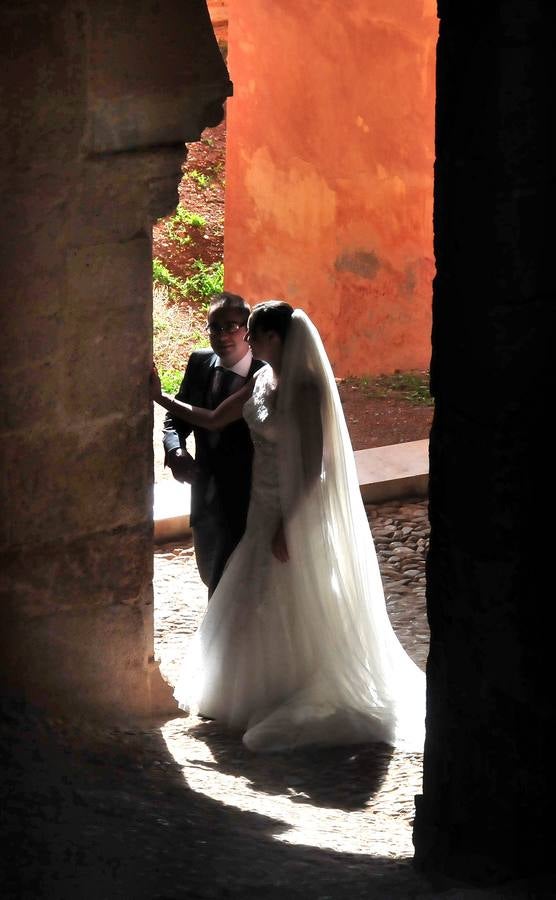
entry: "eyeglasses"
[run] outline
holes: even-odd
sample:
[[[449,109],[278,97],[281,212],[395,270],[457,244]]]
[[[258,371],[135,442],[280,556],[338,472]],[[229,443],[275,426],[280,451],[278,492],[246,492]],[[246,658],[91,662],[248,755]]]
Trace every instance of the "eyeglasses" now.
[[[236,333],[241,329],[246,327],[245,324],[232,321],[231,321],[220,324],[214,322],[207,325],[205,330],[210,334],[215,336],[223,333],[232,334]]]

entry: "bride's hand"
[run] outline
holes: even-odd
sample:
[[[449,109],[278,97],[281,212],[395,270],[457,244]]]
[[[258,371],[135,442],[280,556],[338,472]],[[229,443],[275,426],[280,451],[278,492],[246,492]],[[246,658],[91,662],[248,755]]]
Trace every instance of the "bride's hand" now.
[[[153,363],[150,375],[150,394],[151,400],[156,402],[161,396],[162,392],[162,388],[159,374],[158,373],[156,365]]]
[[[289,561],[289,555],[283,522],[281,521],[273,537],[271,544],[271,549],[273,554],[279,561],[284,562]]]

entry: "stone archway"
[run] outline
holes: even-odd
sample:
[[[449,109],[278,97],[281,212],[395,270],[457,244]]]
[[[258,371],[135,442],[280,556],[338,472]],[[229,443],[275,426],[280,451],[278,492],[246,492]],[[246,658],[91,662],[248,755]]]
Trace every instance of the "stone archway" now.
[[[184,144],[217,118],[231,86],[215,44],[204,3],[66,2],[47,7],[16,0],[3,8],[9,85],[1,178],[4,215],[9,226],[4,242],[2,481],[2,675],[11,692],[50,707],[115,715],[153,712],[150,486],[150,423],[146,367],[150,354],[150,220],[173,206]],[[551,777],[553,604],[551,592],[553,482],[547,424],[553,407],[551,222],[554,208],[553,53],[548,7],[538,4],[440,3],[441,27],[438,61],[436,232],[437,275],[433,311],[434,388],[438,404],[431,442],[431,501],[429,717],[423,797],[418,806],[415,833],[418,866],[463,877],[496,878],[548,868],[554,788]]]
[[[151,356],[151,221],[175,206],[185,142],[198,139],[204,127],[221,121],[222,103],[232,90],[203,2],[68,2],[46,6],[16,1],[3,9],[7,80],[2,197],[8,230],[2,248],[4,257],[3,368],[4,403],[2,469],[3,678],[11,691],[47,708],[115,716],[149,714],[168,703],[152,654],[152,425],[147,383]]]
[[[554,719],[552,672],[554,613],[552,581],[554,487],[551,442],[546,438],[554,387],[551,346],[555,327],[550,229],[555,197],[553,118],[554,51],[546,37],[548,9],[537,3],[465,3],[439,3],[440,25],[437,79],[435,223],[436,282],[434,287],[432,388],[437,402],[430,443],[430,546],[427,595],[431,640],[428,668],[428,715],[423,794],[417,806],[415,840],[417,865],[428,871],[492,881],[549,871],[551,852],[549,833],[554,801],[551,736]]]

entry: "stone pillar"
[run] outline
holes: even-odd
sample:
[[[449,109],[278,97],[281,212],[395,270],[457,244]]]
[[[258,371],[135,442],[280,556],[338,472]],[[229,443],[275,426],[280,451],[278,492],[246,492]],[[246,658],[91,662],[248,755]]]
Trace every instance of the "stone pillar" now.
[[[430,446],[430,503],[431,539],[428,563],[428,602],[431,642],[428,664],[428,705],[423,794],[418,802],[414,835],[417,865],[426,871],[485,881],[544,871],[552,858],[551,820],[554,813],[553,739],[554,715],[554,453],[547,433],[554,406],[554,294],[552,224],[555,207],[554,85],[556,64],[548,6],[538,3],[479,2],[439,2],[441,24],[438,50],[435,221],[436,282],[434,291],[432,389],[437,400]]]
[[[151,222],[175,207],[186,141],[198,140],[204,127],[218,123],[230,84],[203,2],[128,0],[70,0],[39,5],[23,0],[3,6],[4,72],[8,86],[3,104],[1,188],[5,228],[1,245],[3,289],[0,366],[2,370],[1,532],[0,536],[2,679],[12,693],[51,709],[109,715],[147,714],[171,706],[153,659],[152,552],[152,407],[148,395],[152,324]]]
[[[299,2],[261,3],[256,0],[229,0],[229,64],[236,91],[227,111],[225,270],[226,286],[253,301],[276,296],[305,309],[318,325],[337,376],[392,372],[396,369],[426,368],[430,360],[431,297],[434,268],[432,245],[436,15],[435,0],[418,3],[408,0],[332,0],[318,4]]]

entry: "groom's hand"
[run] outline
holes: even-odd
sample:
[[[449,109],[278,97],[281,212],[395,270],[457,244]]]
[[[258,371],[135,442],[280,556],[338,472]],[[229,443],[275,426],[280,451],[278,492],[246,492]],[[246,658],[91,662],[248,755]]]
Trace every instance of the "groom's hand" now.
[[[180,483],[193,483],[199,474],[199,468],[193,457],[188,453],[180,448],[172,452],[168,460],[168,464],[172,472],[173,477]]]
[[[286,538],[283,524],[281,521],[275,533],[271,543],[272,554],[281,562],[285,562],[289,561],[289,556]]]

